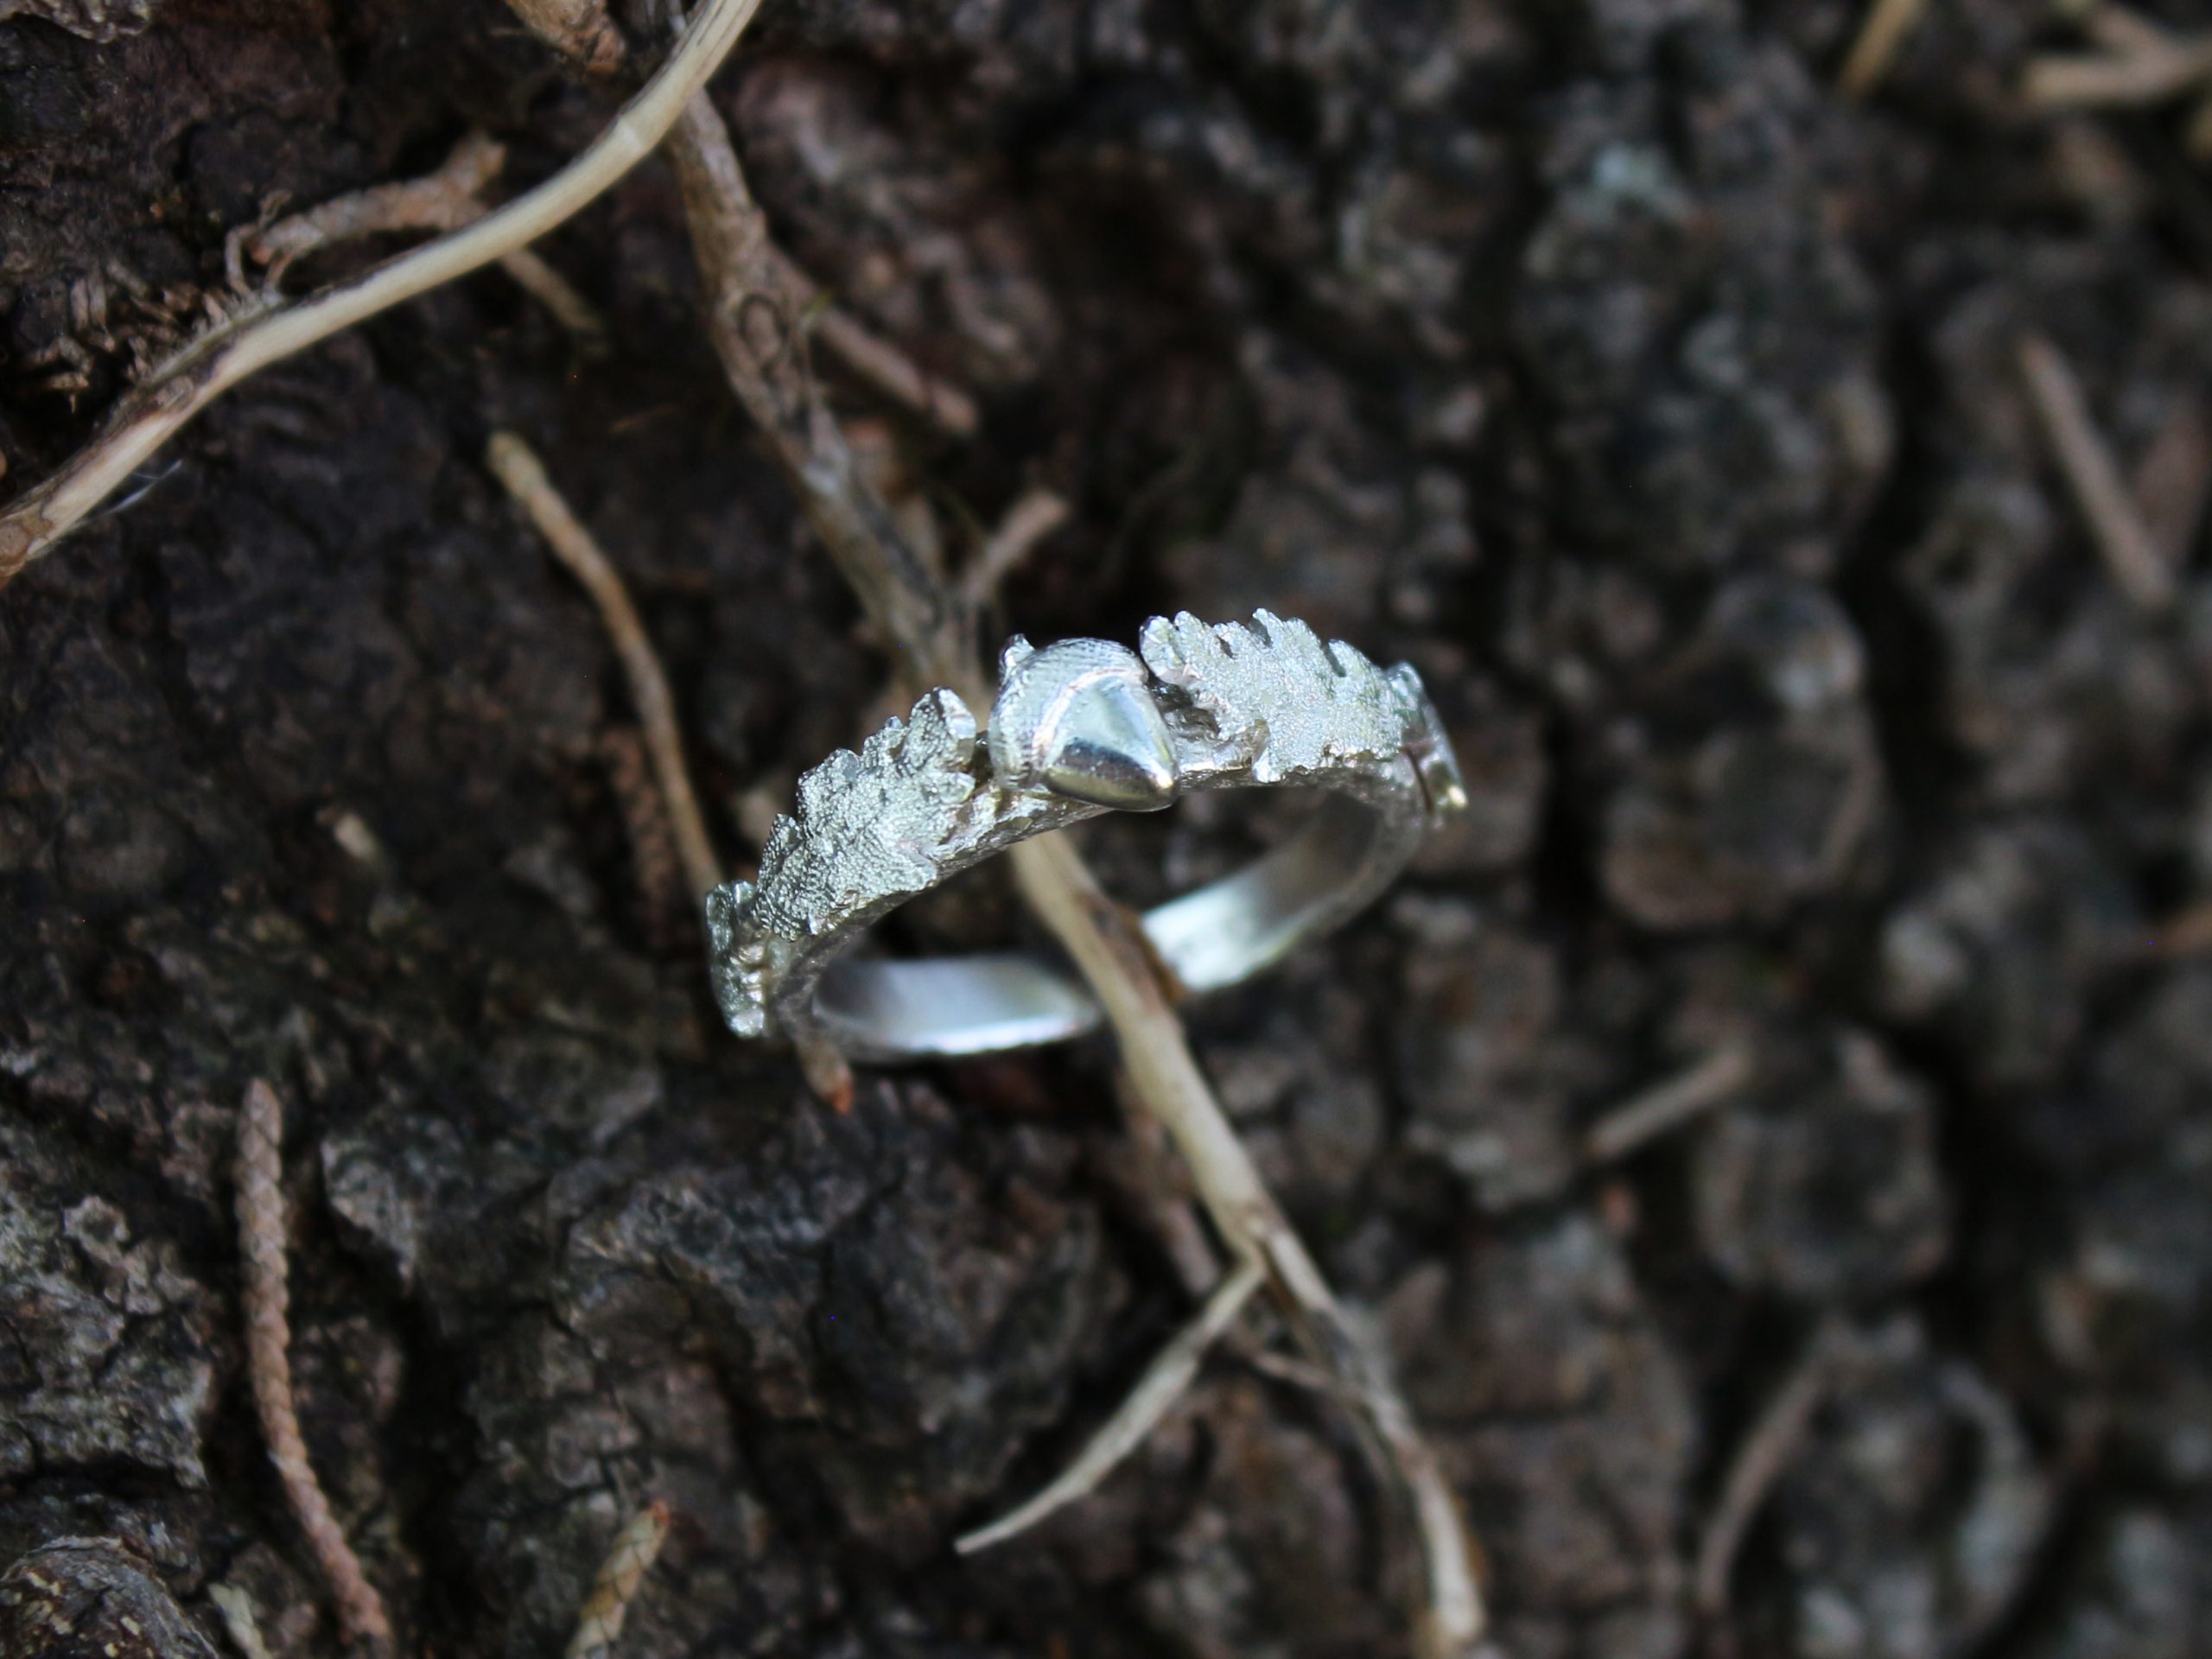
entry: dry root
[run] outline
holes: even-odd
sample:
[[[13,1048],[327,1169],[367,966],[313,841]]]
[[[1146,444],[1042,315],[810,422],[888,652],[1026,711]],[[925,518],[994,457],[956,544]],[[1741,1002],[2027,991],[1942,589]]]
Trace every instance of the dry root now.
[[[2080,385],[2065,357],[2044,335],[2030,334],[2018,342],[2018,360],[2036,410],[2070,492],[2115,583],[2132,603],[2150,613],[2169,609],[2177,595],[2177,576],[2141,516],[2107,445],[2090,418]]]
[[[247,1368],[257,1412],[279,1481],[338,1607],[340,1626],[348,1640],[367,1640],[380,1652],[390,1651],[392,1634],[384,1605],[342,1531],[315,1475],[300,1432],[289,1365],[285,1206],[281,1189],[282,1105],[270,1086],[257,1079],[247,1088],[242,1109],[236,1164],[237,1202],[243,1261]]]
[[[503,432],[493,435],[487,446],[486,462],[531,519],[553,554],[584,587],[597,609],[624,668],[687,880],[696,898],[703,898],[722,878],[689,773],[667,677],[622,581],[589,533],[555,488],[538,458],[516,434]]]
[[[630,1521],[617,1535],[599,1573],[566,1653],[566,1659],[610,1659],[632,1603],[665,1542],[671,1517],[668,1504],[656,1500]]]
[[[1872,93],[1883,78],[1900,46],[1925,13],[1926,0],[1873,0],[1839,77],[1839,88],[1849,98],[1862,99]]]

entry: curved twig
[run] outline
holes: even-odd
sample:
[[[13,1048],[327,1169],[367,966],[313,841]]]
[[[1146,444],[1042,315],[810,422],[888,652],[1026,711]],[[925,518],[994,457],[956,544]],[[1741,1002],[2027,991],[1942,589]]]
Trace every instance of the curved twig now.
[[[594,538],[552,485],[537,455],[518,435],[503,430],[493,434],[487,445],[486,462],[531,519],[555,556],[583,585],[599,612],[622,664],[683,865],[695,898],[702,899],[722,878],[683,752],[672,690],[624,583]]]
[[[566,1653],[566,1659],[610,1659],[632,1604],[666,1540],[671,1519],[669,1504],[656,1498],[620,1530],[601,1567]]]
[[[365,1639],[380,1653],[391,1650],[391,1631],[385,1608],[333,1513],[308,1456],[299,1424],[289,1366],[285,1208],[281,1187],[283,1108],[270,1085],[256,1078],[245,1090],[236,1156],[237,1205],[243,1260],[247,1365],[253,1398],[270,1459],[284,1491],[337,1605],[340,1624],[348,1640]]]
[[[957,1539],[954,1548],[962,1554],[974,1553],[1014,1537],[1093,1490],[1140,1445],[1187,1389],[1209,1349],[1229,1327],[1266,1280],[1265,1269],[1255,1261],[1236,1266],[1208,1299],[1198,1313],[1151,1362],[1140,1381],[1065,1470],[1033,1496],[997,1520]]]

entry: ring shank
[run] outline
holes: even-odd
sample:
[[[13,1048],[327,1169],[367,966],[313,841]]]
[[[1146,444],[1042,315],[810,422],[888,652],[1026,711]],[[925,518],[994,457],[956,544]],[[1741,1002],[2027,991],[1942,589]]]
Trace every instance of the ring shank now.
[[[1365,905],[1392,879],[1424,832],[1421,817],[1332,791],[1299,832],[1247,868],[1154,908],[1141,920],[1154,950],[1185,989],[1195,995],[1249,980]],[[842,957],[827,966],[816,987],[812,1013],[824,1033],[847,1055],[861,1060],[969,1056],[1063,1039],[1096,1029],[1103,1017],[1096,1001],[1060,961],[1035,951],[1008,951],[922,961]]]

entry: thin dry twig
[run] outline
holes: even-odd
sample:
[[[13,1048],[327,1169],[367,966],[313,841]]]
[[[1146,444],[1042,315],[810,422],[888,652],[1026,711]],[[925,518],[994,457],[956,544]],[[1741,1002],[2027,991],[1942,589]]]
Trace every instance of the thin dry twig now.
[[[981,414],[973,398],[964,391],[922,367],[900,348],[866,327],[843,308],[826,300],[823,289],[779,251],[776,256],[785,287],[798,303],[801,315],[809,318],[810,332],[856,376],[956,436],[972,436],[981,425]]]
[[[254,1605],[245,1592],[226,1583],[216,1583],[208,1586],[208,1597],[214,1603],[226,1630],[242,1659],[272,1659],[261,1633]]]
[[[2183,569],[2212,497],[2212,427],[2201,404],[2193,396],[2179,398],[2140,459],[2132,478],[2131,493],[2146,531],[2163,563],[2170,570]]]
[[[1876,88],[1892,60],[1898,48],[1925,13],[1926,0],[1873,0],[1839,76],[1839,88],[1848,97],[1863,99]]]
[[[480,219],[485,210],[479,195],[504,171],[506,147],[480,131],[464,136],[438,169],[421,177],[376,186],[341,196],[262,227],[247,227],[233,232],[226,244],[226,265],[233,288],[245,288],[245,257],[269,268],[273,281],[299,259],[327,248],[373,235],[410,231],[450,230]]]
[[[617,1535],[600,1570],[566,1653],[566,1659],[609,1659],[639,1589],[666,1541],[671,1511],[666,1503],[656,1499],[627,1522]]]
[[[2069,19],[2100,48],[2120,54],[2160,52],[2171,47],[2176,36],[2166,26],[2149,16],[2116,0],[2059,0],[2054,9],[2062,17]]]
[[[1016,1536],[1092,1491],[1142,1442],[1187,1389],[1208,1351],[1234,1322],[1268,1276],[1260,1263],[1245,1261],[1233,1268],[1204,1304],[1199,1313],[1158,1353],[1135,1386],[1064,1471],[1035,1495],[998,1520],[958,1538],[954,1548],[961,1554],[975,1553]]]
[[[686,874],[696,897],[703,898],[722,878],[688,771],[668,680],[621,578],[552,484],[536,454],[513,432],[495,433],[487,444],[486,462],[529,517],[552,553],[583,585],[596,607],[622,664]]]
[[[237,1206],[243,1260],[247,1369],[257,1414],[281,1485],[333,1594],[346,1639],[367,1639],[383,1652],[391,1647],[391,1631],[383,1603],[340,1529],[313,1471],[299,1427],[289,1365],[285,1206],[281,1187],[282,1104],[268,1084],[257,1079],[249,1084],[243,1101],[236,1160]]]
[[[2092,422],[2079,382],[2062,353],[2045,336],[2032,332],[2021,337],[2017,348],[2021,369],[2040,422],[2078,508],[2117,585],[2130,601],[2145,611],[2161,611],[2171,606],[2176,597],[2176,578],[2136,507],[2110,450]]]
[[[1027,490],[1008,509],[965,571],[962,582],[964,601],[976,610],[987,605],[1009,575],[1025,562],[1039,544],[1068,521],[1072,510],[1064,498],[1041,486]]]
[[[643,737],[634,730],[624,729],[607,732],[598,744],[630,849],[647,932],[657,948],[671,945],[688,936],[696,939],[696,895],[691,892],[667,803],[655,779],[652,758]]]
[[[1777,1480],[1784,1472],[1830,1387],[1847,1327],[1833,1315],[1816,1328],[1799,1361],[1745,1438],[1729,1467],[1716,1506],[1704,1529],[1696,1560],[1694,1595],[1698,1611],[1710,1622],[1726,1613],[1730,1579],[1744,1539]]]
[[[548,310],[563,328],[578,338],[578,344],[595,348],[608,331],[606,321],[598,311],[566,277],[533,250],[524,249],[508,253],[499,261],[502,270],[523,289]]]
[[[1019,842],[1009,854],[1022,895],[1084,974],[1117,1037],[1135,1095],[1166,1128],[1190,1167],[1199,1199],[1237,1264],[1262,1267],[1311,1357],[1348,1382],[1347,1395],[1362,1402],[1363,1441],[1389,1488],[1411,1511],[1420,1541],[1425,1584],[1415,1636],[1423,1656],[1456,1655],[1472,1643],[1484,1624],[1469,1541],[1450,1490],[1372,1348],[1352,1326],[1269,1193],[1201,1073],[1139,927],[1102,894],[1065,836]],[[696,99],[671,134],[670,149],[685,200],[711,333],[734,389],[778,454],[817,533],[875,624],[893,645],[910,693],[947,685],[980,709],[989,695],[974,664],[970,612],[900,537],[890,514],[856,469],[850,448],[821,397],[806,361],[805,339],[722,120],[704,98]],[[838,1082],[823,1057],[801,1053],[802,1063]]]
[[[246,292],[245,256],[267,267],[273,285],[296,261],[318,251],[369,236],[414,231],[453,232],[482,219],[490,211],[480,194],[505,169],[506,147],[479,132],[464,137],[439,169],[421,178],[378,186],[339,198],[266,226],[244,228],[233,232],[226,245],[226,265],[233,290]],[[533,251],[519,249],[500,257],[500,268],[550,310],[565,328],[588,338],[604,334],[606,324],[588,302],[555,269]]]
[[[1685,1071],[1612,1108],[1591,1126],[1584,1137],[1583,1155],[1588,1164],[1613,1162],[1734,1096],[1751,1081],[1757,1069],[1751,1044],[1739,1040],[1724,1044]]]
[[[694,99],[670,133],[669,153],[682,188],[706,303],[709,331],[734,391],[781,461],[817,535],[874,620],[899,650],[903,680],[925,686],[938,683],[937,664],[965,664],[970,652],[965,619],[899,531],[887,505],[859,474],[852,449],[821,396],[811,369],[800,313],[719,114],[704,98]]]
[[[1019,843],[1009,853],[1021,892],[1033,912],[1065,949],[1098,998],[1117,1037],[1135,1095],[1165,1127],[1185,1160],[1199,1201],[1236,1258],[1263,1263],[1308,1356],[1344,1381],[1381,1452],[1382,1471],[1408,1505],[1419,1535],[1426,1584],[1416,1636],[1424,1655],[1457,1654],[1474,1641],[1485,1623],[1464,1523],[1438,1466],[1375,1353],[1350,1322],[1264,1184],[1196,1064],[1171,998],[1133,918],[1105,898],[1065,836],[1048,836]]]
[[[2186,907],[2156,927],[2148,953],[2158,959],[2173,961],[2187,959],[2212,950],[2212,900],[2204,900]]]
[[[2212,34],[2181,36],[2123,7],[2107,3],[2095,7],[2081,21],[2100,49],[2088,54],[2048,54],[2030,62],[2022,83],[2022,98],[2031,109],[2039,111],[2156,105],[2187,92],[2212,75]]]
[[[553,177],[469,226],[301,301],[259,296],[179,353],[117,404],[97,436],[58,472],[29,492],[0,517],[0,587],[62,540],[187,423],[221,393],[266,366],[389,308],[475,270],[543,236],[595,199],[651,151],[748,26],[761,0],[705,0],[669,60],[592,145]]]
[[[765,222],[762,233],[766,268],[786,305],[823,344],[858,377],[957,436],[971,436],[980,426],[980,412],[973,399],[961,389],[924,369],[899,347],[872,332],[831,301],[827,292],[775,244],[765,240]],[[509,0],[509,4],[542,37],[591,70],[588,55],[601,29],[613,31],[602,0]]]

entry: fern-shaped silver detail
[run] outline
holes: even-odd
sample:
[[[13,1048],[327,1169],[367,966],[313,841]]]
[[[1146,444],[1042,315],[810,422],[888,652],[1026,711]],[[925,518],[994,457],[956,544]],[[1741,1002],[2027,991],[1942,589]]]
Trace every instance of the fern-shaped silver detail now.
[[[1141,655],[1153,673],[1209,720],[1222,742],[1249,757],[1253,779],[1261,784],[1278,784],[1356,761],[1381,762],[1399,753],[1424,711],[1408,698],[1404,684],[1344,641],[1324,643],[1306,623],[1281,619],[1263,609],[1255,612],[1252,624],[1209,625],[1188,612],[1149,620],[1141,637]]]
[[[976,791],[976,721],[957,694],[940,687],[916,702],[906,721],[893,718],[855,752],[839,750],[798,779],[795,816],[779,817],[763,850],[757,882],[734,882],[711,894],[708,908],[710,957],[723,1012],[741,1034],[756,1034],[766,1027],[765,983],[777,965],[778,943],[834,932],[865,912],[926,890],[938,880],[943,853],[963,808]]]

